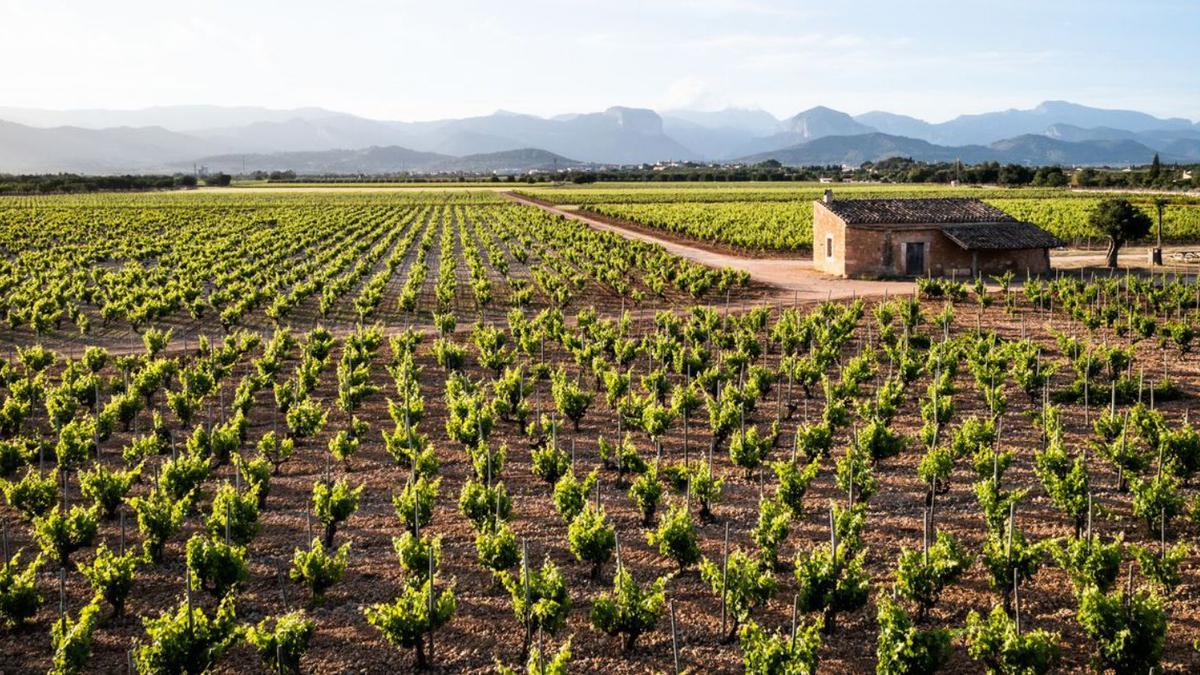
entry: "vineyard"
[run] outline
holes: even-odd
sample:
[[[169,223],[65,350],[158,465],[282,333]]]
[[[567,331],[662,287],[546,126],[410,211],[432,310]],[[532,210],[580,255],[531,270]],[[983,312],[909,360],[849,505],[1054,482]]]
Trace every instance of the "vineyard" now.
[[[123,329],[131,335],[149,325],[194,329],[270,328],[283,325],[347,325],[375,319],[430,324],[436,314],[454,311],[475,316],[503,317],[508,307],[540,307],[603,306],[661,306],[742,289],[747,279],[732,272],[713,271],[670,256],[655,246],[637,243],[526,207],[505,203],[491,192],[459,192],[349,194],[157,195],[15,198],[0,203],[0,247],[10,253],[0,264],[0,314],[17,340],[110,336]]]
[[[799,305],[760,295],[745,279],[482,192],[199,194],[14,199],[0,202],[5,353],[0,368],[0,672],[397,672],[880,672],[1194,672],[1200,668],[1200,432],[1189,420],[1199,381],[1200,291],[1194,282],[1135,276],[965,283],[923,279],[912,296]]]
[[[720,188],[710,187],[635,188],[599,187],[592,189],[524,189],[521,193],[560,204],[576,205],[605,216],[626,220],[693,239],[745,249],[781,251],[805,250],[811,247],[812,200],[821,198],[824,187],[744,187]],[[1087,217],[1103,196],[1081,192],[1040,188],[996,189],[874,185],[870,186],[833,185],[837,198],[978,197],[1019,219],[1031,222],[1069,242],[1082,243],[1102,236],[1088,227]],[[1200,239],[1200,197],[1170,196],[1163,215],[1164,237],[1173,242],[1194,242]],[[1156,217],[1152,195],[1130,195],[1131,200],[1151,216]]]

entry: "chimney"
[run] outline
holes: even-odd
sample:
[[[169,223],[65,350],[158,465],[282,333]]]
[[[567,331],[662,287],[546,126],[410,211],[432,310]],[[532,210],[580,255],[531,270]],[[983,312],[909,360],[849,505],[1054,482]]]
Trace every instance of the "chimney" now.
[[[829,204],[833,201],[833,193],[832,189],[825,189],[822,203]]]

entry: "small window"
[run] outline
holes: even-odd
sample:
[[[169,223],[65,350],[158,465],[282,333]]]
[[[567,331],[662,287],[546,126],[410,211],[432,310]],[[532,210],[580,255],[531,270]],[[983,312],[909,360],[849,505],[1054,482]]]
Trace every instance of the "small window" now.
[[[826,254],[827,258],[833,258],[833,239],[832,235],[827,235],[826,242]]]

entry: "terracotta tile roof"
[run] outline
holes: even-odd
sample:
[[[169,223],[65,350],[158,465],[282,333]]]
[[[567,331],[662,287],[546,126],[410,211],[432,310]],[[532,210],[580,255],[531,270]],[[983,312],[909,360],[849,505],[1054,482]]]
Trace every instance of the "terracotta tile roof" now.
[[[939,227],[945,235],[965,250],[1011,250],[1049,248],[1054,248],[1064,245],[1061,240],[1031,223],[1015,221],[996,223],[949,224]]]
[[[1012,217],[995,207],[973,198],[916,198],[912,199],[835,199],[825,205],[847,224],[903,224],[986,223],[1017,222]]]

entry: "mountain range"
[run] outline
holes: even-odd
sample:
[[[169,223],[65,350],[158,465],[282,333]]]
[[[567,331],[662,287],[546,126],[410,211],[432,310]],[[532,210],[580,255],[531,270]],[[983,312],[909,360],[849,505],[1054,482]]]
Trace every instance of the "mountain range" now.
[[[1105,109],[1049,100],[1033,108],[963,115],[939,124],[879,110],[853,116],[821,105],[781,120],[762,110],[730,108],[718,111],[668,110],[615,107],[599,112],[544,117],[503,111],[484,116],[419,122],[376,120],[320,108],[276,109],[255,107],[169,106],[130,110],[48,110],[0,107],[0,172],[20,173],[72,171],[89,173],[190,171],[197,165],[228,172],[292,169],[300,173],[467,172],[509,173],[583,166],[644,164],[671,160],[750,163],[772,159],[791,165],[854,164],[899,155],[927,161],[997,161],[1006,163],[1119,166],[1148,163],[1156,152],[1166,162],[1200,162],[1200,124],[1181,118],[1161,118],[1135,111]]]

